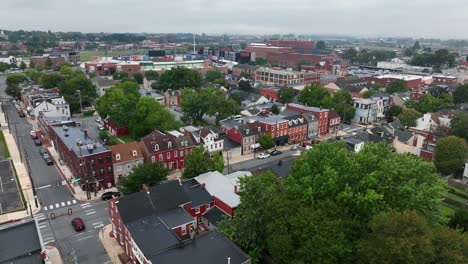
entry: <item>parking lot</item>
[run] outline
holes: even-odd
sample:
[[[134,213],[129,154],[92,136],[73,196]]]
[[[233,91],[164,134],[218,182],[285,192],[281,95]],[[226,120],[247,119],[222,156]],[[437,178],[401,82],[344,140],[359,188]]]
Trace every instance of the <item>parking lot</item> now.
[[[10,160],[0,160],[0,213],[4,213],[22,208],[23,206],[21,201],[20,194],[18,189],[17,182],[12,169],[10,165]]]

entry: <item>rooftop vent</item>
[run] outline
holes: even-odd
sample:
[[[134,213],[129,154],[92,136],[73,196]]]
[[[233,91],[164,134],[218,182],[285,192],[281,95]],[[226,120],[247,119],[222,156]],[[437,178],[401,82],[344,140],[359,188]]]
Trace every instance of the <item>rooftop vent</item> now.
[[[76,142],[78,146],[82,146],[83,144],[82,140],[81,139],[77,139]]]
[[[69,134],[67,133],[64,134],[65,137],[69,137]]]

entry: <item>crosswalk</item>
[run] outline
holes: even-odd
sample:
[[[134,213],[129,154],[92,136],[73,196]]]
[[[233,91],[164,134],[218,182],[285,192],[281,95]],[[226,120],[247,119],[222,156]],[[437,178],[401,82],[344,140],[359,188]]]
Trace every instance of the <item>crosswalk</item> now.
[[[44,210],[46,211],[56,209],[63,207],[71,206],[77,204],[77,201],[75,200],[70,200],[72,201],[60,202],[46,206],[44,206]]]
[[[46,245],[55,242],[55,239],[53,235],[52,236],[52,231],[50,227],[48,222],[46,221],[47,219],[47,214],[45,213],[39,213],[33,216],[37,220],[40,231],[42,235],[43,244]]]

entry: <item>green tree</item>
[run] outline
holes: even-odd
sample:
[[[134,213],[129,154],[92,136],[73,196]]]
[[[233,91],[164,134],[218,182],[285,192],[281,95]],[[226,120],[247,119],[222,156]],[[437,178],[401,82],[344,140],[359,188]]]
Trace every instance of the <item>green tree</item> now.
[[[116,72],[112,75],[114,80],[128,80],[129,78],[129,77],[128,73],[124,72]]]
[[[56,73],[53,73],[49,74],[43,74],[39,79],[39,84],[44,88],[49,89],[54,88],[59,86],[59,85],[63,80],[62,75]]]
[[[364,263],[415,263],[428,264],[433,263],[434,257],[433,244],[432,246],[433,236],[431,228],[425,219],[413,211],[405,211],[403,212],[391,211],[387,213],[376,215],[369,224],[370,233],[367,238],[360,241],[358,245],[358,255],[362,258]]]
[[[145,77],[146,77],[148,81],[155,80],[157,80],[159,76],[158,72],[151,70],[145,72]]]
[[[355,48],[350,48],[346,50],[345,50],[342,55],[342,58],[345,59],[349,60],[354,61],[358,54],[358,53]]]
[[[326,88],[320,85],[314,83],[306,86],[304,88],[299,94],[298,97],[298,101],[308,106],[318,107],[322,107],[326,100],[330,99],[329,98],[329,94]]]
[[[468,84],[464,84],[459,86],[458,87],[453,94],[453,97],[454,103],[458,104],[463,103],[468,103]]]
[[[105,117],[109,116],[110,119],[120,125],[129,126],[131,121],[135,121],[136,107],[141,95],[139,92],[139,87],[137,83],[129,81],[125,81],[116,84],[107,90],[105,94],[97,99],[96,103],[97,107],[96,108],[101,117]]]
[[[167,179],[168,170],[158,163],[153,163],[149,164],[142,164],[132,170],[134,171],[127,176],[128,177],[123,177],[120,181],[119,185],[119,189],[123,194],[128,194],[140,191],[143,189],[143,185],[152,186],[157,184]]]
[[[388,111],[389,116],[394,117],[399,116],[401,113],[403,109],[402,107],[395,105],[393,105]]]
[[[323,41],[318,41],[316,44],[316,49],[326,49],[326,43]]]
[[[433,263],[442,264],[461,264],[468,263],[468,234],[461,234],[458,230],[454,230],[449,228],[445,226],[440,226],[435,228],[433,233],[434,237],[433,243],[435,260],[434,258]]]
[[[160,103],[149,97],[140,97],[136,105],[136,109],[132,110],[129,114],[134,117],[128,122],[128,127],[129,127],[133,137],[137,139],[144,136],[149,133],[156,129],[162,131],[167,131],[177,129],[180,127],[180,123],[175,120],[175,116],[167,109],[163,107]]]
[[[363,97],[365,98],[369,98],[373,96],[376,92],[375,90],[371,89],[369,90],[365,92],[364,91]]]
[[[284,104],[292,102],[296,94],[296,92],[293,88],[289,87],[283,87],[278,91],[278,95],[280,102]]]
[[[271,202],[277,194],[277,178],[273,174],[268,172],[252,177],[244,177],[240,178],[240,184],[239,193],[241,202],[237,209],[233,219],[225,218],[219,225],[219,230],[237,245],[241,247],[252,259],[253,263],[258,263],[256,262],[262,255],[263,251],[267,248],[266,244],[268,240],[266,229],[267,224],[270,218],[271,207]]]
[[[11,96],[15,96],[17,97],[20,95],[19,84],[28,81],[28,77],[26,75],[22,74],[9,74],[6,79],[7,88],[5,90],[6,93]]]
[[[83,107],[90,106],[94,103],[96,96],[97,98],[96,86],[88,79],[84,73],[78,71],[74,73],[77,74],[73,77],[60,83],[58,89],[59,87],[60,94],[64,96],[65,100],[70,104],[70,109],[72,113],[77,113],[80,109],[80,96],[82,103]],[[78,95],[78,89],[80,92]]]
[[[255,65],[264,66],[268,65],[267,64],[267,60],[266,59],[261,57],[257,57],[254,62]]]
[[[69,79],[76,75],[71,66],[69,65],[63,65],[62,67],[61,65],[60,72],[61,76],[65,79]]]
[[[401,121],[404,126],[409,127],[413,127],[417,125],[416,120],[423,116],[422,115],[422,114],[414,109],[410,108],[403,108],[402,112],[398,115],[398,119]]]
[[[263,150],[267,150],[274,146],[275,144],[273,137],[270,134],[264,133],[259,136],[259,140],[258,141]]]
[[[401,80],[397,80],[390,83],[390,85],[386,88],[386,92],[391,94],[395,93],[404,92],[408,90],[408,88],[405,81]]]
[[[468,156],[468,149],[465,139],[453,136],[450,136],[437,140],[437,144],[435,149],[434,158],[434,163],[438,171],[443,174],[446,175],[452,174],[457,177],[461,176],[464,168],[465,162]]]
[[[133,74],[133,79],[139,84],[143,84],[143,79],[144,77],[142,73],[138,72],[137,72]]]
[[[30,60],[29,67],[31,69],[35,69],[35,63],[31,61]]]
[[[215,70],[211,70],[207,72],[206,72],[205,76],[205,80],[208,82],[213,82],[218,79],[223,79],[223,76],[221,72]]]
[[[451,134],[455,135],[455,136],[463,138],[468,142],[468,114],[464,113],[456,113],[451,121]]]
[[[26,74],[29,78],[30,79],[34,82],[38,84],[41,77],[44,73],[36,71],[35,69],[29,69],[26,73]]]
[[[455,212],[451,217],[447,225],[452,228],[461,230],[463,232],[467,232],[468,230],[468,210],[460,207]]]
[[[277,104],[273,104],[271,108],[271,113],[274,113],[272,114],[278,115],[280,112],[280,110]]]
[[[44,70],[44,66],[40,64],[38,64],[34,66],[34,69],[39,72],[42,72]]]
[[[242,98],[239,92],[232,92],[229,94],[229,98],[236,102],[240,107],[242,99]]]
[[[183,67],[176,67],[166,71],[160,75],[157,82],[157,86],[158,90],[165,91],[169,89],[174,90],[180,90],[186,88],[198,89],[201,87],[203,79],[200,73],[194,70]]]
[[[238,86],[239,90],[241,90],[247,92],[251,92],[253,91],[253,87],[251,86],[250,81],[246,80],[241,80],[238,82]]]
[[[324,99],[322,103],[323,107],[326,108],[332,109],[338,113],[342,119],[346,122],[350,122],[354,117],[356,111],[354,105],[352,97],[350,93],[346,91],[339,91]]]
[[[201,145],[197,147],[193,148],[191,152],[185,156],[185,167],[181,177],[186,178],[192,178],[204,173],[217,170],[222,173],[224,169],[224,161],[222,157],[218,157],[221,155],[215,155],[212,159],[209,154]]]
[[[419,41],[416,41],[413,46],[413,50],[416,51],[420,50],[421,48]]]
[[[47,70],[48,70],[52,69],[53,65],[53,63],[51,59],[49,58],[51,57],[48,57],[45,62],[44,64],[44,68]]]
[[[10,68],[9,64],[2,62],[0,62],[0,72],[4,73],[4,72]]]

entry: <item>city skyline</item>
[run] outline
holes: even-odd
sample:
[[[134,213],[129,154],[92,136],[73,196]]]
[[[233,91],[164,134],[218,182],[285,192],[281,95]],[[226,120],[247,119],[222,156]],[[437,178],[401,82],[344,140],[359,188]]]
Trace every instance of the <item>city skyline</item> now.
[[[130,1],[114,1],[104,0],[97,2],[89,1],[85,4],[78,5],[69,1],[44,0],[39,2],[30,0],[6,0],[0,12],[0,23],[4,29],[19,30],[63,31],[68,32],[76,31],[94,33],[100,32],[113,33],[167,33],[184,32],[214,34],[244,34],[253,35],[276,34],[304,34],[365,37],[399,37],[455,39],[468,39],[468,33],[462,26],[468,24],[468,17],[464,17],[460,10],[468,8],[468,4],[455,0],[449,0],[444,2],[415,0],[410,2],[401,0],[383,0],[378,2],[367,0],[337,0],[325,2],[313,0],[269,1],[263,0],[255,1],[217,2],[206,0],[185,0],[154,3],[140,0]],[[21,13],[21,19],[17,18]]]

